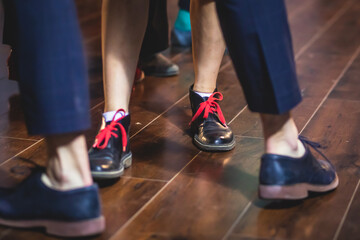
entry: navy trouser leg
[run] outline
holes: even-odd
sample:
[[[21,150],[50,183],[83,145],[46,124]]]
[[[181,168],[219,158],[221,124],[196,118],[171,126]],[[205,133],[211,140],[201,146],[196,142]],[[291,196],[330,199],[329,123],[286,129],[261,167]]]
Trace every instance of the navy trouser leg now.
[[[178,3],[179,8],[182,10],[188,11],[189,13],[190,9],[190,0],[179,0]]]
[[[225,40],[227,45],[238,76],[243,88],[250,110],[261,113],[280,114],[290,110],[302,100],[297,81],[291,37],[287,20],[286,8],[283,0],[217,0],[216,3],[219,17]]]
[[[13,0],[3,0],[2,3],[3,3],[4,11],[4,17],[3,38],[3,44],[10,45],[12,48],[16,48],[17,42],[17,37],[16,26],[17,28],[16,10],[15,5]]]
[[[73,0],[15,0],[18,25],[18,44],[19,60],[20,88],[29,133],[45,135],[66,133],[84,130],[90,127],[89,98],[87,76],[81,42],[80,30],[78,25],[75,6]]]
[[[152,55],[162,51],[169,47],[169,31],[167,11],[167,0],[150,0],[148,22],[141,49],[140,56],[145,58]]]

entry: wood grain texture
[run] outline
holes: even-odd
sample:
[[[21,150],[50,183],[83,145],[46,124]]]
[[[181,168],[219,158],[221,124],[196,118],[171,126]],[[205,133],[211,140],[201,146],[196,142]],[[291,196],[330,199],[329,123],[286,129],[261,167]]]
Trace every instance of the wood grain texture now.
[[[359,179],[360,149],[354,146],[359,146],[360,122],[360,102],[332,99],[328,99],[306,129],[304,135],[315,141],[319,142],[326,147],[325,154],[336,166],[340,180],[340,184],[337,190],[331,193],[323,195],[315,195],[311,198],[303,201],[283,202],[267,201],[254,199],[249,210],[236,227],[233,234],[239,236],[259,238],[292,239],[332,239],[340,222]]]
[[[360,74],[360,56],[358,56],[354,61],[347,71],[344,76],[334,89],[329,96],[329,98],[334,99],[341,99],[353,101],[360,101],[360,82],[359,78]]]
[[[337,190],[326,195],[315,195],[311,198],[303,201],[285,202],[266,201],[254,199],[249,210],[237,225],[229,239],[255,238],[266,239],[333,239],[338,231],[340,232],[339,239],[357,239],[358,228],[356,226],[360,220],[356,211],[359,207],[357,190],[343,227],[341,222],[345,215],[359,180],[360,149],[359,145],[360,125],[360,102],[357,97],[360,87],[358,83],[359,63],[360,55],[358,55],[347,70],[324,103],[306,128],[303,134],[313,140],[320,143],[327,148],[323,151],[336,167],[340,180],[340,184]]]
[[[259,165],[259,160],[263,150],[262,140],[255,139],[237,138],[237,148],[233,151],[225,153],[202,153],[188,165],[186,167],[140,214],[114,236],[113,239],[210,239],[221,239],[225,234],[239,215],[243,210],[250,199],[256,194],[257,181],[257,173]]]
[[[286,202],[264,201],[257,198],[258,173],[263,147],[261,126],[257,115],[248,110],[239,84],[228,56],[224,58],[218,81],[218,90],[224,94],[224,99],[220,104],[227,120],[236,135],[237,146],[233,151],[222,153],[202,153],[193,145],[188,129],[191,113],[188,97],[188,89],[194,80],[191,51],[165,51],[165,55],[173,59],[180,67],[181,73],[178,77],[164,78],[147,77],[143,83],[135,85],[130,104],[132,117],[130,142],[133,155],[133,166],[125,171],[125,176],[118,180],[102,183],[100,193],[108,228],[103,234],[89,239],[118,239],[135,240],[162,239],[166,240],[241,239],[332,239],[337,232],[340,239],[357,239],[358,231],[359,190],[355,192],[359,179],[360,91],[359,76],[360,58],[357,54],[360,42],[360,5],[357,0],[286,0],[296,56],[299,80],[304,100],[293,113],[300,130],[305,126],[304,135],[327,146],[324,152],[337,167],[340,179],[339,189],[329,194],[314,196],[304,201]],[[41,137],[31,137],[27,135],[19,99],[10,97],[17,92],[14,83],[6,82],[7,87],[0,87],[0,142],[2,149],[0,156],[0,187],[15,186],[28,176],[35,165],[46,166],[46,146]],[[99,125],[103,108],[103,95],[100,38],[100,0],[76,0],[88,64],[91,102],[92,127],[86,134],[88,145],[92,143]],[[25,230],[0,227],[0,240],[27,239],[58,239],[44,234],[42,230]],[[168,4],[170,27],[175,20],[177,12],[177,0],[170,0]],[[24,138],[29,140],[13,139]]]
[[[191,160],[199,151],[192,143],[192,139],[189,134],[189,123],[191,119],[191,113],[189,101],[187,98],[180,102],[168,112],[155,121],[147,128],[131,139],[132,149],[134,159],[132,168],[126,171],[124,175],[128,176],[141,177],[155,179],[169,180]],[[239,85],[234,77],[234,72],[231,74],[227,73],[219,75],[219,90],[226,96],[233,96],[225,98],[221,103],[222,109],[225,114],[225,118],[229,121],[245,106],[245,102],[239,93],[240,89]]]
[[[353,4],[344,14],[305,51],[301,54],[297,60],[297,67],[298,79],[303,98],[303,101],[293,110],[293,115],[300,131],[305,125],[317,107],[321,102],[335,82],[342,76],[344,69],[352,59],[359,46],[360,32],[360,22],[358,16],[360,9],[360,4]],[[234,127],[241,129],[241,136],[262,137],[262,132],[260,122],[256,114],[253,114],[249,111],[245,111],[234,123]]]
[[[16,155],[16,154],[29,147],[36,142],[32,140],[15,139],[0,137],[0,144],[1,148],[0,155],[0,164]]]
[[[123,178],[114,184],[101,188],[100,193],[102,204],[103,215],[105,216],[107,229],[101,235],[97,236],[84,238],[85,239],[92,239],[97,240],[108,239],[133,215],[165,184],[164,182],[149,181],[136,179]],[[50,236],[44,236],[43,232],[40,228],[38,231],[30,230],[21,230],[9,231],[5,228],[0,228],[0,235],[2,240],[15,240],[39,239],[48,240],[57,238]]]

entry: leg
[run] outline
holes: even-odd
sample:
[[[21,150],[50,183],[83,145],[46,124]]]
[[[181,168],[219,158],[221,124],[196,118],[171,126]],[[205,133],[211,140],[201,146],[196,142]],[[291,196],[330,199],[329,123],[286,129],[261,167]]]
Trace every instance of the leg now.
[[[168,48],[168,44],[169,40],[168,37],[168,28],[167,5],[167,0],[150,0],[148,22],[147,27],[142,45],[139,61],[139,65],[140,69],[144,71],[146,76],[167,77],[177,75],[179,74],[179,68],[176,64],[172,63],[170,59],[166,58],[161,52]]]
[[[265,153],[261,161],[259,195],[264,198],[299,199],[308,197],[308,191],[324,192],[335,189],[338,184],[338,179],[334,168],[329,161],[316,160],[309,150],[309,146],[316,149],[316,144],[302,137],[298,137],[298,131],[289,111],[301,101],[301,97],[296,77],[294,59],[290,34],[287,21],[285,6],[283,0],[268,1],[264,0],[217,0],[217,9],[224,36],[238,76],[241,81],[250,109],[260,113],[264,132],[265,144]]]
[[[64,191],[92,185],[92,180],[90,172],[86,142],[84,134],[78,133],[70,133],[66,134],[48,135],[46,139],[49,160],[46,172],[42,178],[45,184],[52,188]]]
[[[104,230],[104,221],[101,211],[97,186],[93,185],[88,164],[85,137],[80,132],[90,126],[88,93],[85,64],[81,47],[80,33],[76,20],[76,10],[73,2],[69,0],[40,0],[36,1],[16,0],[16,12],[18,23],[16,27],[19,37],[18,52],[19,50],[20,87],[29,134],[40,134],[45,135],[49,156],[49,163],[45,172],[37,171],[21,184],[11,191],[1,189],[0,194],[0,223],[11,226],[24,227],[44,227],[48,233],[60,236],[85,236],[99,233]]]
[[[115,111],[121,108],[128,112],[129,108],[129,103],[136,67],[138,60],[141,45],[145,32],[148,15],[148,0],[139,1],[121,0],[104,0],[102,8],[102,40],[103,58],[104,80],[105,104],[105,112]]]
[[[130,96],[132,88],[141,45],[146,27],[148,11],[148,0],[137,1],[129,0],[104,0],[102,8],[102,37],[103,59],[104,78],[105,104],[104,123],[101,130],[96,137],[95,142],[89,152],[90,164],[91,172],[94,178],[116,178],[123,174],[124,168],[130,166],[132,161],[129,143],[130,116],[128,113]]]
[[[15,4],[13,0],[3,0],[2,3],[3,3],[4,11],[4,18],[3,39],[3,44],[5,44],[11,46],[12,48],[16,48],[17,42],[18,36],[17,38],[16,25],[17,27],[16,11]]]
[[[293,118],[291,116],[291,112],[280,114],[260,114],[263,128],[265,143],[265,152],[269,154],[273,154],[284,155],[297,158],[303,156],[305,152],[305,150],[302,144],[298,139],[298,131]]]
[[[191,2],[191,21],[193,32],[193,54],[195,77],[194,90],[199,92],[212,93],[216,87],[216,82],[220,66],[225,50],[225,45],[216,13],[216,8],[214,0],[195,0]]]
[[[174,27],[171,33],[171,42],[173,47],[190,48],[192,43],[191,36],[190,11],[190,0],[180,0],[178,1],[179,9],[178,15],[175,22]]]
[[[141,47],[140,58],[145,58],[159,52],[163,51],[169,47],[169,41],[168,37],[169,33],[168,27],[167,4],[167,0],[149,0],[149,9],[148,20],[144,38]]]
[[[3,39],[3,44],[9,45],[11,47],[11,51],[9,56],[7,60],[8,74],[8,76],[9,80],[13,80],[17,81],[19,80],[18,71],[18,60],[16,48],[17,48],[17,30],[16,32],[17,24],[16,11],[15,4],[13,0],[4,0],[2,1],[4,8],[4,16]]]
[[[227,125],[217,102],[222,99],[221,93],[216,93],[216,83],[220,65],[225,51],[225,45],[216,13],[215,2],[211,0],[195,0],[191,2],[191,21],[193,32],[193,53],[195,76],[195,81],[194,86],[190,88],[190,100],[193,113],[193,118],[191,122],[191,127],[193,135],[194,144],[202,150],[209,151],[224,151],[231,150],[235,145],[235,141],[231,130]],[[201,106],[207,106],[211,111],[207,114],[207,108]]]

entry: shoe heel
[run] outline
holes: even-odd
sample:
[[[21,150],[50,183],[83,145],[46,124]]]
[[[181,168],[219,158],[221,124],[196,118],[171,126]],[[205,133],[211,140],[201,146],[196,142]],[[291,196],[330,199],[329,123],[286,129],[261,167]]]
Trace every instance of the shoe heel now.
[[[132,164],[132,154],[130,154],[127,158],[123,160],[124,169],[125,168],[129,168]]]
[[[261,185],[259,187],[259,197],[265,199],[275,199],[294,200],[303,199],[307,197],[308,197],[308,191],[305,185],[303,184],[294,184],[296,185],[288,186],[279,186],[273,185],[275,186]]]
[[[67,237],[78,237],[89,236],[99,234],[104,231],[105,227],[105,218],[102,216],[99,217],[94,219],[78,222],[57,222],[53,221],[45,223],[46,231],[49,235],[50,234],[58,236]]]

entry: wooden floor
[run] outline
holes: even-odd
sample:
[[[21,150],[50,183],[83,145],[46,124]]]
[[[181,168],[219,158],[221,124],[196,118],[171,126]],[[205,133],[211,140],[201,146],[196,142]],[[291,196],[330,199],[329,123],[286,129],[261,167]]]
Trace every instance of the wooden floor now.
[[[295,120],[302,134],[326,146],[324,152],[336,166],[340,179],[339,189],[329,194],[314,196],[304,201],[276,202],[259,200],[257,196],[259,161],[263,151],[263,141],[258,116],[249,112],[229,58],[225,57],[219,74],[218,87],[225,97],[222,103],[222,109],[236,136],[237,145],[234,150],[226,153],[208,153],[199,151],[193,144],[188,133],[188,124],[191,114],[188,98],[188,88],[193,82],[194,77],[190,51],[175,52],[167,51],[167,55],[180,66],[181,72],[180,76],[168,78],[147,77],[144,82],[136,86],[131,101],[132,124],[131,129],[131,144],[133,155],[133,165],[120,180],[102,186],[101,193],[104,214],[107,221],[107,229],[102,235],[92,239],[117,239],[128,240],[163,239],[181,240],[192,239],[208,240],[227,239],[231,240],[246,239],[360,239],[360,31],[360,2],[356,0],[287,0],[289,15],[295,50],[299,80],[304,99],[294,112]],[[17,84],[7,80],[0,80],[0,181],[1,185],[15,184],[27,176],[34,164],[46,165],[45,145],[42,137],[27,135],[19,102]],[[100,40],[100,0],[77,0],[89,66],[93,128],[86,133],[89,145],[95,137],[103,106]],[[40,232],[0,227],[0,240],[55,239]],[[171,0],[169,4],[170,23],[174,21],[177,9],[176,0]]]

